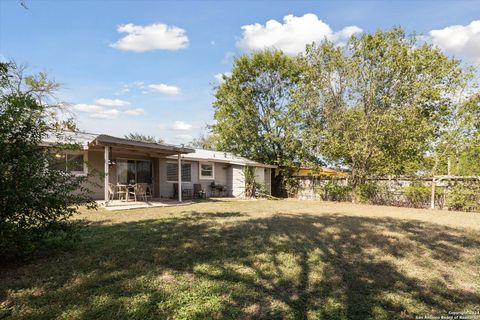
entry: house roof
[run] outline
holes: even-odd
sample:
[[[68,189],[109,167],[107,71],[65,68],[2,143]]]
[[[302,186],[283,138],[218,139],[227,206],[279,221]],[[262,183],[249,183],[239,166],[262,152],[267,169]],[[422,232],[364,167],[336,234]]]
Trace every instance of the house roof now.
[[[195,150],[190,148],[186,148],[182,146],[178,146],[167,144],[163,144],[151,142],[134,141],[127,139],[101,134],[96,137],[92,142],[91,145],[114,146],[129,148],[143,148],[150,149],[153,151],[173,153],[177,154],[180,153],[184,154],[188,153],[195,152]]]
[[[103,134],[97,134],[82,132],[70,132],[66,131],[58,135],[52,135],[44,140],[44,145],[51,146],[61,143],[75,143],[81,145],[85,150],[90,149],[99,149],[104,146],[110,146],[116,148],[128,150],[145,152],[153,154],[161,154],[170,159],[176,159],[178,154],[183,154],[182,158],[186,160],[218,162],[244,166],[251,166],[269,168],[276,168],[276,166],[259,163],[243,157],[237,156],[232,153],[227,152],[188,148],[169,144],[164,144],[136,141],[126,139]]]
[[[68,143],[77,144],[81,145],[84,149],[88,149],[88,144],[94,140],[99,134],[95,134],[83,132],[77,132],[65,131],[63,132],[49,135],[46,139],[43,140],[43,144],[46,146],[50,146],[60,144]]]
[[[225,163],[244,166],[251,166],[269,168],[277,168],[273,165],[264,164],[257,162],[251,160],[243,157],[237,156],[232,153],[228,152],[216,151],[201,149],[194,149],[194,153],[189,153],[181,157],[185,160],[215,162]],[[170,159],[175,159],[175,157],[166,157]]]
[[[182,146],[177,146],[168,144],[164,144],[136,141],[103,134],[97,134],[81,132],[67,132],[67,131],[57,135],[51,135],[44,140],[44,145],[54,145],[60,143],[73,143],[81,145],[85,149],[95,149],[102,146],[110,146],[124,149],[135,150],[139,150],[169,155],[176,154],[184,154],[194,152],[196,151],[190,148],[186,148]]]

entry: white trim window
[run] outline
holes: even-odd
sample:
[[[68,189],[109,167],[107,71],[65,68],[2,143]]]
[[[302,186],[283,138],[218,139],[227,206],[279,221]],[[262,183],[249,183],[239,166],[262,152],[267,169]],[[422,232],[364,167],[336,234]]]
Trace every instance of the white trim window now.
[[[167,162],[166,164],[167,182],[170,183],[177,183],[178,181],[178,162]],[[182,163],[182,182],[191,182],[191,163]]]
[[[72,173],[76,175],[88,175],[87,156],[86,152],[80,152],[70,151],[68,152],[63,152],[55,154],[54,169],[60,170]]]
[[[200,162],[199,165],[199,179],[202,180],[214,180],[215,174],[215,168],[214,163],[210,162]]]

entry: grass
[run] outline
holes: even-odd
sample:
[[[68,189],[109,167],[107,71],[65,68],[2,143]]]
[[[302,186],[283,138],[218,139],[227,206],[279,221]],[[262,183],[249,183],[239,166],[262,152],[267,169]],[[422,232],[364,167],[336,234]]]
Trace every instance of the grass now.
[[[418,315],[445,316],[451,311],[477,310],[480,305],[480,214],[344,204],[294,201],[232,201],[199,202],[188,206],[112,212],[101,210],[94,212],[85,211],[76,219],[83,219],[88,224],[80,230],[82,241],[41,254],[22,264],[2,266],[0,276],[0,319],[276,319],[411,319]]]

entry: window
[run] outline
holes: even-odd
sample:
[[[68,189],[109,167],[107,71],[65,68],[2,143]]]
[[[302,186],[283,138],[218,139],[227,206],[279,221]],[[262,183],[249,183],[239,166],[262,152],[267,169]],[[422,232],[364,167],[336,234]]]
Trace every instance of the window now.
[[[213,180],[214,178],[214,167],[213,163],[200,163],[199,178],[205,180]]]
[[[71,172],[77,174],[86,174],[86,167],[84,163],[85,162],[83,153],[56,153],[54,159],[53,168],[59,170]]]
[[[178,163],[176,162],[167,162],[167,182],[177,182],[178,180]],[[191,164],[189,163],[183,163],[182,166],[182,182],[191,182]]]
[[[117,160],[117,181],[122,184],[148,183],[152,183],[152,162],[148,160]]]

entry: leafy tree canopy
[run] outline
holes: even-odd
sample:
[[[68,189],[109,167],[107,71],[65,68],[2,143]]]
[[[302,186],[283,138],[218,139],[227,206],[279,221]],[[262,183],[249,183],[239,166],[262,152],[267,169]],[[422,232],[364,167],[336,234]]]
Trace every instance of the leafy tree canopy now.
[[[218,149],[217,148],[217,136],[211,133],[207,133],[203,132],[199,136],[195,138],[190,142],[189,142],[188,146],[195,148],[210,150],[220,150]]]
[[[322,163],[349,168],[352,172],[354,189],[370,176],[438,173],[448,157],[455,156],[456,172],[474,172],[462,169],[478,155],[479,117],[478,91],[472,81],[473,70],[463,66],[459,60],[449,58],[434,46],[419,42],[415,35],[407,36],[401,28],[353,36],[343,47],[327,40],[308,45],[304,54],[291,58],[278,51],[263,51],[241,56],[235,59],[231,76],[224,78],[224,82],[216,88],[214,107],[215,124],[211,128],[217,136],[217,145],[220,149],[233,152],[261,162],[278,165],[284,168],[301,165],[317,166]]]
[[[157,138],[153,136],[145,135],[135,132],[133,133],[129,133],[129,134],[124,136],[124,138],[129,140],[143,142],[153,143],[157,143],[161,144],[164,143],[164,140],[160,138]]]
[[[298,124],[301,112],[294,102],[294,98],[301,72],[296,58],[291,58],[278,51],[262,51],[254,53],[250,56],[243,55],[235,59],[232,74],[216,89],[214,107],[214,117],[216,122],[212,127],[212,131],[217,137],[217,147],[221,150],[229,151],[260,162],[288,167],[301,158],[302,146]]]
[[[68,172],[54,169],[55,159],[53,151],[73,147],[70,143],[47,147],[42,143],[49,135],[61,135],[64,129],[72,128],[72,121],[60,121],[55,116],[58,112],[58,108],[45,102],[51,97],[50,91],[58,87],[43,75],[28,77],[23,76],[23,69],[19,69],[15,63],[0,63],[0,173],[1,194],[0,201],[0,255],[15,255],[33,250],[38,240],[61,222],[66,220],[75,213],[79,205],[95,206],[95,202],[90,198],[85,177],[78,177]]]
[[[362,183],[367,176],[391,174],[415,173],[427,152],[432,150],[435,141],[454,102],[452,96],[465,82],[469,76],[468,72],[461,68],[459,61],[447,57],[437,49],[427,44],[418,45],[415,36],[406,36],[400,27],[388,31],[362,35],[358,37],[352,37],[344,47],[339,47],[328,41],[308,46],[303,61],[307,69],[302,86],[309,120],[304,141],[317,148],[318,152],[329,160],[351,168],[354,185]]]

